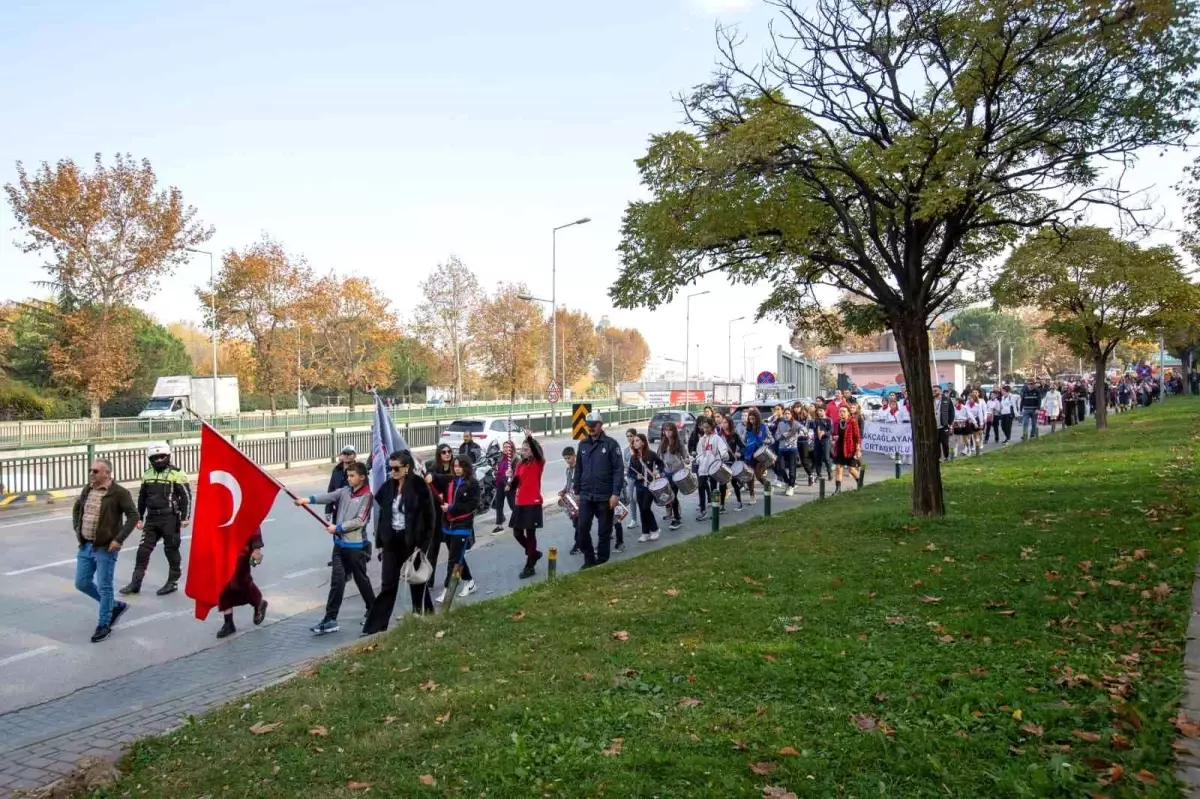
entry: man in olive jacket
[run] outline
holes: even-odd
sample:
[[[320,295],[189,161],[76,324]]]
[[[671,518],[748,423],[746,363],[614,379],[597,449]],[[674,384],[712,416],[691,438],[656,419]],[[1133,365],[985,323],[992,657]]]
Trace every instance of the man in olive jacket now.
[[[91,465],[89,485],[85,487],[73,507],[73,527],[78,543],[75,583],[76,589],[97,601],[99,605],[98,624],[91,638],[92,643],[103,641],[111,635],[112,628],[129,606],[123,602],[114,602],[113,581],[119,550],[140,519],[136,505],[129,491],[113,480],[111,462],[99,458]]]

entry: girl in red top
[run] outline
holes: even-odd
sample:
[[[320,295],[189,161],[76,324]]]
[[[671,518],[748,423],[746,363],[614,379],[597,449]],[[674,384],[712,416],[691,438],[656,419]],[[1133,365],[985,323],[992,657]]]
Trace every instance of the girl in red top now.
[[[510,524],[515,540],[524,548],[526,556],[525,565],[518,577],[524,579],[534,576],[536,563],[544,554],[537,550],[536,531],[543,527],[543,499],[540,491],[545,462],[543,451],[530,430],[524,431],[525,438],[520,451],[520,459],[515,467],[510,491],[515,493],[515,506],[512,511]]]
[[[834,462],[836,466],[835,481],[835,494],[839,493],[843,474],[843,468],[847,468],[852,479],[858,480],[858,466],[861,455],[861,434],[856,420],[851,417],[848,406],[842,405],[839,410],[839,420],[834,424],[832,446]]]

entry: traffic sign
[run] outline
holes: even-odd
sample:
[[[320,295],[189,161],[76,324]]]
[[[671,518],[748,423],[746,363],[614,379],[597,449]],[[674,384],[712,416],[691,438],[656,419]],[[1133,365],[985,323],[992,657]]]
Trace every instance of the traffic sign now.
[[[561,399],[561,390],[557,381],[552,379],[547,388],[546,393],[547,401],[551,404],[557,404]]]
[[[574,440],[581,440],[587,436],[586,417],[592,410],[592,405],[589,403],[576,403],[573,408],[572,419],[572,436]]]
[[[761,385],[769,384],[773,384],[777,381],[774,373],[767,371],[762,371],[757,377],[756,382]]]

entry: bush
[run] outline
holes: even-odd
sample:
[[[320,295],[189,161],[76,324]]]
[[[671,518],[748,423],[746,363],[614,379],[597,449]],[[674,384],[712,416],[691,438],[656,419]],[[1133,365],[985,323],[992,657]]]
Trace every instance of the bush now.
[[[9,421],[53,418],[55,414],[55,400],[38,394],[34,389],[19,383],[10,382],[0,385],[0,420]]]

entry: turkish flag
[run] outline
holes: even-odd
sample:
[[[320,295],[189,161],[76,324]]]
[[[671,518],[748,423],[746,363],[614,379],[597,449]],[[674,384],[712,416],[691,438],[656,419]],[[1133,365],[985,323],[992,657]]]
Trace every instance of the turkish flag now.
[[[218,603],[220,594],[234,574],[237,560],[269,512],[280,489],[280,485],[213,428],[206,424],[202,426],[200,458],[185,594],[194,600],[196,618],[203,621]]]

